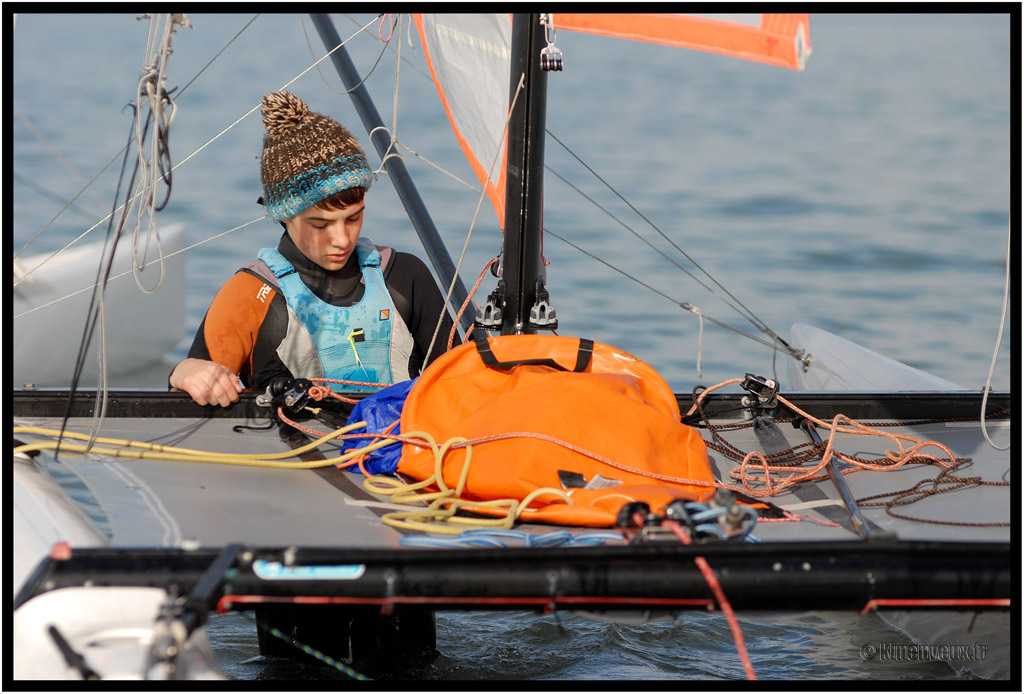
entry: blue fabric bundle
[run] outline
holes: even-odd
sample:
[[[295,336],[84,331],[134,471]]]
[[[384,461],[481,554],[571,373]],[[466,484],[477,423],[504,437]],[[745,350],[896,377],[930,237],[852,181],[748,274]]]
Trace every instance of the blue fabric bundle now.
[[[349,418],[347,424],[365,421],[366,425],[349,433],[381,433],[401,417],[403,407],[409,392],[417,379],[404,381],[381,390],[361,400],[355,405]],[[402,444],[396,443],[371,452],[363,465],[370,474],[394,474],[402,451]],[[367,446],[372,439],[366,438],[345,440],[342,450],[347,451]],[[400,431],[400,424],[388,433],[398,435]],[[356,472],[360,469],[354,466],[348,469]]]

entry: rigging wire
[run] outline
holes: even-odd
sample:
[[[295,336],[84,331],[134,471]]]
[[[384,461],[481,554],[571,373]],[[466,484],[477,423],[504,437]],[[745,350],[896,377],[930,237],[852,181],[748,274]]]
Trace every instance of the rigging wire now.
[[[656,225],[613,187],[553,133],[545,131],[588,171],[634,211],[713,283],[721,289],[730,299],[725,298],[706,283],[657,247],[549,166],[544,167],[572,188],[589,202],[609,216],[689,276],[704,288],[738,313],[743,316],[760,331],[772,340],[768,341],[736,328],[724,322],[713,319],[686,302],[677,301],[641,282],[641,285],[669,299],[683,308],[697,315],[700,321],[700,331],[699,344],[702,344],[703,321],[705,317],[718,325],[763,345],[773,350],[773,373],[775,369],[775,356],[780,347],[796,359],[803,361],[806,356],[803,350],[794,349],[688,254],[682,249]],[[454,174],[424,157],[419,153],[401,143],[395,134],[398,123],[394,121],[389,149],[396,146],[407,151],[434,168],[475,192],[479,192],[481,188],[466,182]],[[398,66],[402,59],[399,41],[399,50],[392,49],[396,54],[396,82],[393,115],[397,122],[398,75]],[[390,33],[383,50],[370,72],[377,68],[384,50],[389,49]],[[412,65],[428,81],[431,77],[416,66]],[[381,21],[380,36],[386,16],[382,14],[377,16]],[[470,231],[470,236],[479,212],[479,204]],[[612,265],[588,253],[592,257],[615,269]],[[463,251],[464,257],[469,240],[468,236]],[[700,355],[698,354],[698,372],[700,372]],[[350,21],[358,25],[355,19],[349,16]],[[397,22],[400,35],[401,31],[401,22]],[[569,244],[578,250],[583,250],[574,244]],[[393,34],[395,26],[394,21],[391,28]],[[335,93],[349,93],[336,91],[328,85]],[[398,154],[388,154],[385,158]],[[555,236],[568,243],[564,238]],[[432,349],[434,340],[430,343]]]
[[[449,305],[460,270],[468,249],[469,243],[476,225],[482,205],[486,195],[486,189],[481,187],[475,211],[454,273],[445,298],[444,307]],[[501,139],[497,144],[495,153],[488,171],[488,176],[491,176],[502,152],[502,144],[505,140],[511,116],[525,83],[525,74],[521,74],[509,110],[509,114],[506,118]],[[438,319],[430,345],[427,351],[428,356],[432,351],[441,327],[446,309],[442,307],[442,312]],[[424,363],[428,363],[428,357],[424,357]]]
[[[680,307],[735,333],[773,349],[775,344],[763,338],[735,327],[723,321],[714,318],[702,312],[696,307],[687,302],[678,300],[670,296],[623,270],[619,267],[588,251],[556,233],[551,231],[545,227],[544,232],[565,243],[576,250],[601,263],[652,292],[666,299]]]
[[[332,85],[319,67],[320,60],[316,61],[317,70],[326,87],[332,92],[338,95],[349,95],[362,86],[376,70],[389,46],[391,39],[391,33],[386,40],[381,36],[382,32],[378,31],[379,40],[384,43],[380,53],[368,73],[362,78],[358,84],[348,90],[339,91]],[[364,25],[340,45],[344,45],[358,34],[362,33],[370,26],[380,18],[382,27],[387,14],[379,14],[372,20]],[[303,32],[311,57],[315,58],[316,53],[310,40],[302,13],[299,17]],[[339,46],[332,50],[328,55],[334,52]],[[395,28],[392,24],[392,33]]]
[[[430,75],[427,73],[415,63],[405,58],[398,57],[409,68],[413,69],[426,79],[431,80]],[[412,41],[411,32],[414,22],[407,22],[407,42],[410,49],[415,47]],[[353,25],[360,26],[360,23],[349,13],[344,15]],[[394,48],[390,47],[390,41],[387,48],[393,52],[396,52]],[[384,15],[378,15],[379,18]]]
[[[662,250],[657,247],[650,241],[586,193],[548,165],[544,168],[551,173],[599,210],[603,212],[638,239],[690,277],[708,291],[719,298],[728,305],[738,311],[741,310],[718,294],[698,277]]]
[[[126,145],[91,179],[89,183],[65,204],[63,208],[56,213],[21,249],[14,254],[15,260],[26,250],[69,208],[84,194],[86,189],[102,175],[121,155],[125,153],[129,145]],[[15,286],[34,272],[109,219],[114,213],[110,213],[60,249],[53,253],[41,263],[24,274],[22,278],[16,280]]]
[[[162,283],[164,275],[163,252],[155,222],[155,212],[164,208],[168,202],[171,188],[168,131],[176,109],[165,87],[167,66],[176,25],[191,27],[185,14],[142,15],[151,21],[142,71],[137,87],[133,118],[136,155],[126,189],[128,198],[122,206],[120,217],[115,227],[113,210],[109,219],[102,260],[86,317],[86,325],[75,364],[62,431],[66,424],[83,369],[87,350],[98,327],[97,355],[99,371],[97,387],[98,401],[91,427],[91,437],[97,436],[105,416],[108,400],[108,377],[106,353],[106,313],[105,294],[118,244],[135,202],[141,197],[133,233],[133,274],[137,284],[144,293],[155,291]],[[139,280],[138,236],[144,217],[148,218],[147,233],[147,250],[151,236],[155,236],[160,260],[160,276],[155,288],[147,290]],[[114,202],[116,206],[131,150],[132,134],[126,147]],[[167,187],[163,201],[158,204],[153,190],[162,180]],[[148,155],[146,150],[147,136],[149,144]]]
[[[162,114],[164,104],[176,108],[169,95],[163,88],[167,58],[170,52],[170,37],[174,32],[174,25],[190,26],[185,15],[168,15],[162,41],[156,42],[153,27],[155,23],[150,15],[142,15],[151,19],[150,39],[147,48],[158,46],[156,56],[144,65],[145,72],[139,88],[139,105],[135,105],[134,132],[121,152],[124,157],[114,202],[120,197],[133,136],[139,147],[140,155],[136,160],[127,188],[130,192],[135,186],[135,176],[143,170],[136,193],[129,197],[94,228],[104,221],[108,222],[107,238],[104,245],[103,260],[100,266],[87,313],[86,327],[81,341],[69,392],[68,403],[60,430],[65,430],[84,365],[85,356],[98,324],[100,336],[97,348],[100,374],[98,384],[99,402],[93,418],[89,446],[96,436],[105,416],[107,404],[107,370],[105,346],[105,287],[109,279],[117,243],[131,208],[139,197],[144,197],[144,205],[140,206],[140,220],[144,210],[157,211],[166,205],[167,198],[158,206],[152,194],[153,186],[160,181],[166,181],[169,187],[171,173],[258,109],[259,104],[175,165],[171,165],[170,158],[166,148],[166,130],[174,116],[155,118],[153,108],[149,111],[144,126],[139,126],[139,114],[144,94],[147,99],[156,99],[159,108],[156,112]],[[143,144],[154,120],[157,124],[151,150],[159,176],[145,176],[149,170],[141,153]],[[284,89],[310,71],[360,32],[355,33],[284,85]],[[113,233],[115,216],[119,211],[117,234]],[[133,261],[133,272],[138,272],[138,263]]]
[[[115,211],[106,217],[109,221],[102,257],[86,314],[85,329],[81,338],[74,368],[66,407],[60,430],[62,438],[70,416],[72,406],[84,366],[86,356],[98,319],[101,325],[101,333],[104,327],[103,295],[112,266],[112,262],[116,248],[117,237],[114,233],[113,218]],[[98,423],[102,421],[106,406],[106,389],[102,387],[106,382],[106,373],[101,344],[100,350],[100,373],[101,399],[99,405],[94,413],[93,425],[90,434],[90,442],[98,433]],[[127,168],[131,142],[123,150],[124,156],[115,194],[115,204],[120,195],[121,187]]]
[[[176,98],[179,98],[214,62],[218,60],[223,53],[244,33],[255,20],[262,15],[257,12],[208,62],[179,90]]]
[[[181,249],[164,255],[164,259],[169,259],[221,238],[236,231],[240,230],[263,220],[265,216],[261,216],[215,235],[208,237]],[[93,289],[99,285],[94,283],[48,302],[14,315],[13,319],[17,319],[85,292]],[[133,270],[127,270],[119,274],[109,277],[108,282],[125,276],[133,272]],[[144,268],[159,261],[155,259],[140,267]]]
[[[123,209],[123,205],[118,207],[63,247],[52,254],[41,263],[32,269],[22,273],[15,281],[15,287],[22,281],[26,279],[34,272],[105,222],[109,221],[112,217]],[[170,169],[168,173],[173,172],[198,154],[232,129],[249,116],[261,108],[258,104],[185,157]],[[48,228],[53,224],[60,215],[84,193],[84,188],[66,204],[64,209],[59,212],[19,251],[15,255],[15,259],[25,250]],[[281,87],[284,90],[308,72],[359,33],[357,32],[344,41]],[[125,154],[133,141],[134,136],[93,178],[86,187],[95,182],[103,172],[121,156]],[[196,77],[207,69],[217,57],[223,53],[223,49],[197,73]],[[251,21],[228,42],[225,48],[236,40],[241,33],[253,22]],[[195,81],[194,77],[185,87],[179,90],[176,98],[180,98],[185,89]],[[211,240],[242,227],[237,227],[208,240]],[[369,27],[372,22],[363,27],[361,31]],[[134,196],[126,204],[135,200]],[[27,311],[21,315],[25,315],[31,311]],[[241,226],[247,226],[250,222]],[[71,296],[80,292],[74,292]]]
[[[571,149],[549,130],[545,132],[560,145],[588,171],[610,191],[621,200],[674,248],[690,262],[712,282],[728,295],[736,304],[729,304],[762,332],[784,347],[786,351],[799,360],[804,353],[793,348],[772,330],[724,286],[708,272],[645,215],[623,196],[591,167],[585,162]],[[583,193],[573,186],[577,192]],[[634,232],[639,238],[643,238]]]
[[[228,132],[261,107],[257,105],[244,114],[181,160],[169,170],[173,172]],[[26,272],[16,281],[15,286],[37,269],[48,262],[101,225],[122,209],[119,207],[57,251],[52,254],[38,266]],[[259,15],[255,15],[202,69],[182,88],[177,92],[176,99],[180,97],[190,85],[218,59],[221,55],[252,23]],[[82,189],[38,232],[14,255],[15,259],[19,256],[49,228],[64,212],[73,203],[86,191]],[[297,75],[279,89],[285,89],[330,56],[333,51],[348,43],[352,38],[368,28],[371,22],[345,40],[337,47],[322,57]],[[107,164],[86,184],[85,188],[89,187],[121,156],[135,139],[131,139],[127,145],[117,152]]]

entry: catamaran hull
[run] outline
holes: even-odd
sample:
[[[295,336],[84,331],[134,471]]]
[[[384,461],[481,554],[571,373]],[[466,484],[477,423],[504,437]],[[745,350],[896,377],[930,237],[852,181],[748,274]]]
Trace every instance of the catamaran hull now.
[[[37,596],[16,610],[13,618],[14,678],[20,680],[81,680],[85,679],[128,680],[154,679],[211,680],[226,679],[214,655],[205,629],[201,627],[188,634],[176,619],[172,600],[163,589],[139,587],[93,587],[63,588]]]
[[[104,244],[98,242],[68,249],[50,260],[47,254],[19,259],[19,265],[27,275],[14,288],[14,384],[46,387],[70,385],[88,313]],[[184,335],[185,303],[185,254],[165,258],[165,273],[160,287],[151,293],[142,293],[132,276],[132,246],[130,237],[119,241],[105,294],[107,376],[131,373],[152,364],[176,346]],[[185,225],[176,223],[160,230],[163,253],[167,256],[184,248],[186,239]],[[83,366],[82,383],[94,383],[98,375],[97,347],[100,337],[98,327]],[[142,281],[148,290],[157,286],[161,269],[155,264],[143,270]]]
[[[353,611],[509,609],[678,612],[713,608],[716,602],[694,560],[702,555],[718,575],[723,590],[740,616],[765,610],[860,612],[879,598],[916,601],[904,630],[916,640],[927,638],[928,628],[914,627],[926,600],[956,600],[968,610],[1005,615],[1014,589],[1008,528],[978,524],[1007,517],[1008,487],[988,486],[955,491],[957,520],[978,526],[957,528],[902,521],[880,509],[865,509],[872,537],[858,537],[834,483],[826,480],[773,500],[809,521],[757,524],[758,544],[715,542],[688,546],[665,540],[604,547],[411,550],[401,545],[402,533],[381,524],[379,515],[395,506],[362,490],[360,477],[333,467],[286,469],[154,460],[132,461],[100,454],[60,456],[104,504],[114,539],[108,546],[76,547],[43,558],[20,587],[14,606],[26,643],[55,641],[43,618],[19,616],[38,600],[67,588],[171,588],[188,597],[185,618],[199,629],[208,610],[248,610],[308,603]],[[260,428],[268,414],[248,392],[232,408],[200,408],[183,394],[152,391],[110,393],[105,435],[241,454],[288,450],[308,440],[274,427]],[[893,431],[940,439],[973,461],[972,473],[994,481],[1008,477],[1008,456],[987,449],[976,421],[981,394],[947,393],[806,393],[789,395],[792,403],[818,418],[841,412],[866,421],[882,419],[911,420]],[[81,392],[68,411],[66,393],[15,391],[16,424],[56,428],[67,411],[71,431],[88,431],[96,393]],[[856,499],[903,488],[935,474],[928,466],[909,466],[896,472],[860,472],[847,479]],[[136,630],[131,648],[141,653],[158,642],[168,594],[162,591],[122,620]],[[704,401],[705,414],[716,424],[744,419],[743,395],[712,393]],[[1007,621],[980,617],[966,637],[987,645],[996,660],[996,645],[1011,641]],[[67,625],[71,653],[109,642],[106,623],[94,628]],[[757,449],[758,439],[748,428],[724,432],[736,446]],[[993,415],[1011,406],[1009,393],[991,395],[988,405]],[[791,446],[803,439],[801,430],[786,425],[777,431]],[[856,442],[861,455],[879,456],[876,444]],[[994,418],[989,425],[1001,438],[1008,421]],[[15,495],[16,513],[30,496],[23,488]],[[715,453],[712,462],[719,477],[728,469]],[[526,525],[528,532],[550,533],[558,528]],[[313,463],[324,458],[317,450],[301,457]],[[926,504],[911,516],[937,512]],[[19,677],[36,676],[19,666]]]
[[[960,391],[966,389],[959,385],[885,356],[820,328],[801,323],[791,325],[790,344],[800,346],[810,357],[808,364],[794,360],[787,360],[788,377],[784,385],[788,390],[885,392],[898,391]]]

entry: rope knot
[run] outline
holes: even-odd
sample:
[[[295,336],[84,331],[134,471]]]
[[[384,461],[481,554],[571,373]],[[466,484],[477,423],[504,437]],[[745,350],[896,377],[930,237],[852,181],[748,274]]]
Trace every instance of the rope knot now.
[[[321,401],[333,394],[333,390],[328,386],[311,386],[308,391],[309,398],[316,401]]]

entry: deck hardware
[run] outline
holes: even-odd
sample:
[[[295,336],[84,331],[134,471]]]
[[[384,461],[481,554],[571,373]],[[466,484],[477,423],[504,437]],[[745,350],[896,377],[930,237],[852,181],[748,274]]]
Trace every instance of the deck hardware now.
[[[48,632],[67,663],[69,667],[76,669],[84,680],[97,680],[101,679],[100,675],[92,669],[82,655],[73,650],[56,626],[50,624]]]
[[[179,663],[179,658],[184,650],[184,642],[187,637],[186,629],[181,620],[177,617],[167,614],[159,617],[153,630],[154,634],[144,667],[145,679],[149,680],[162,679],[184,679],[187,675],[184,666]]]
[[[826,468],[830,477],[837,488],[844,504],[850,516],[857,533],[866,539],[872,536],[872,532],[867,522],[860,513],[855,500],[836,462],[836,458],[833,456]],[[823,442],[815,427],[814,423],[808,420],[803,420],[802,426],[815,444],[821,445]]]
[[[547,572],[548,584],[549,601],[544,610],[545,613],[555,613],[557,610],[557,586],[559,574],[554,570]]]
[[[299,413],[309,400],[309,389],[314,385],[311,381],[305,378],[290,379],[278,378],[272,381],[265,393],[257,396],[256,403],[261,406],[269,406],[267,401],[269,397],[269,405],[275,413],[281,407],[288,415],[295,415]]]
[[[545,288],[543,280],[538,278],[535,284],[535,291],[536,301],[530,312],[530,317],[528,322],[528,326],[533,329],[540,330],[555,330],[559,327],[555,308],[550,305],[549,294]]]
[[[547,46],[541,50],[540,57],[540,66],[543,71],[561,71],[563,68],[563,60],[562,51],[555,46],[556,33],[553,22],[553,18],[551,14],[540,14],[540,22],[545,26],[545,38],[547,42]]]
[[[776,408],[780,384],[775,380],[755,375],[747,372],[741,386],[754,397],[747,396],[743,398],[742,404],[750,408],[756,407],[761,410],[770,410]]]
[[[384,600],[381,605],[380,613],[384,616],[390,616],[394,611],[394,606],[395,588],[397,580],[397,575],[393,569],[389,569],[384,573],[385,589]]]
[[[294,566],[296,563],[296,556],[299,549],[295,546],[290,546],[284,550],[282,557],[282,563],[286,566]]]
[[[638,513],[646,517],[651,513],[649,505],[644,502],[633,501],[623,505],[620,509],[616,519],[615,527],[631,528],[636,526],[634,519],[634,515]]]
[[[691,516],[689,512],[686,508],[683,500],[676,500],[666,506],[664,510],[664,514],[665,518],[675,521],[685,526],[690,527],[694,524]]]
[[[485,304],[482,308],[478,309],[475,322],[476,327],[488,330],[501,330],[503,315],[503,307],[505,303],[505,283],[503,279],[499,279],[498,283],[494,291],[489,295]]]

